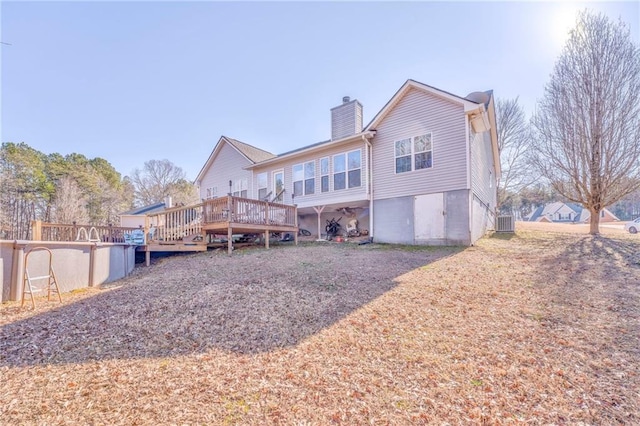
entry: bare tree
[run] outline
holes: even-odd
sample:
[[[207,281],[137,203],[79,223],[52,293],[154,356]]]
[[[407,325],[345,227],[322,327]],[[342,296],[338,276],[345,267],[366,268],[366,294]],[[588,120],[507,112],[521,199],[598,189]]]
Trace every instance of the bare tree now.
[[[192,190],[193,185],[186,180],[186,175],[184,171],[170,161],[166,160],[152,160],[145,162],[143,170],[135,169],[130,178],[131,182],[135,189],[135,196],[136,202],[140,205],[144,205],[156,203],[162,201],[165,197],[170,196],[174,199],[178,199],[185,198],[183,192]],[[186,199],[190,199],[187,195]]]
[[[531,141],[531,132],[522,107],[518,103],[518,98],[505,100],[498,99],[496,105],[497,131],[502,173],[498,186],[498,210],[505,203],[511,194],[519,192],[532,182],[531,164],[527,157]]]
[[[58,223],[62,223],[69,224],[75,222],[81,224],[89,224],[89,218],[87,208],[87,202],[80,188],[74,179],[67,175],[59,180],[56,186],[56,191],[53,203],[53,220]]]
[[[199,193],[196,186],[192,183],[187,180],[181,180],[172,185],[171,194],[173,201],[176,205],[188,205],[197,204],[200,200]]]
[[[535,164],[560,195],[581,204],[590,211],[590,234],[599,233],[599,217],[602,209],[640,188],[640,70],[640,48],[633,43],[627,26],[621,21],[615,24],[602,14],[594,15],[585,11],[579,14],[576,27],[571,31],[569,40],[556,64],[533,122],[537,137],[535,153],[532,157]]]

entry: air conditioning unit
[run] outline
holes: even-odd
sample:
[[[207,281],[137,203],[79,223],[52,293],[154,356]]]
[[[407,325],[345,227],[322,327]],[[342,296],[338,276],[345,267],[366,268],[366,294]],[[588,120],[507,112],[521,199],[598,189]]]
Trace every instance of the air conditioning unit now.
[[[496,232],[514,232],[514,217],[512,216],[498,216],[496,222]]]

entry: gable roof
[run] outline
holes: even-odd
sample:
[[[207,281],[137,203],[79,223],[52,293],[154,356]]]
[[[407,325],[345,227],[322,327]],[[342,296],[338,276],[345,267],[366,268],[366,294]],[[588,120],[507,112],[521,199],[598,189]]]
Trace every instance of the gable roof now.
[[[483,106],[483,103],[479,103],[450,93],[411,79],[408,79],[384,106],[367,126],[365,126],[364,131],[375,129],[379,124],[405,95],[412,88],[423,91],[444,99],[464,106],[465,112],[472,111],[477,109]]]
[[[144,206],[129,210],[125,212],[118,214],[121,215],[139,215],[153,213],[165,210],[165,201],[160,202]]]
[[[363,132],[373,131],[408,92],[412,89],[420,90],[446,100],[463,106],[465,114],[470,115],[470,118],[480,115],[489,122],[490,128],[493,162],[497,181],[501,176],[501,169],[500,156],[498,146],[494,98],[492,90],[481,92],[475,92],[465,97],[461,97],[448,92],[411,79],[408,79],[378,113],[368,125],[364,128]],[[473,96],[480,93],[479,97]]]
[[[541,216],[543,211],[544,211],[544,206],[540,206],[534,210],[529,216],[527,220],[530,221],[537,221],[540,216]]]
[[[229,137],[224,137],[227,141],[250,161],[254,163],[260,162],[275,157],[275,155],[269,152]]]
[[[251,165],[275,157],[274,154],[251,145],[223,135],[221,136],[201,170],[198,174],[194,182],[197,184],[201,181],[205,173],[211,165],[220,150],[225,143],[233,148],[247,160]]]

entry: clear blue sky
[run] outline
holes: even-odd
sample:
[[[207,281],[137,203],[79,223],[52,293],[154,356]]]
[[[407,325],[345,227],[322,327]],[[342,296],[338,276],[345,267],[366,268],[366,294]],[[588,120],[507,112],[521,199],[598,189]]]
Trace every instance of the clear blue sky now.
[[[338,105],[345,94],[361,101],[368,123],[408,77],[462,96],[474,91],[492,89],[499,98],[519,98],[529,114],[540,97],[577,11],[586,7],[624,21],[630,26],[633,39],[639,43],[640,1],[614,3],[432,2],[384,3],[380,2],[320,3],[300,2],[262,3],[235,2],[1,2],[1,41],[1,55],[1,141],[24,142],[45,153],[79,153],[108,160],[124,176],[150,159],[169,159],[187,172],[188,178],[194,179],[222,134],[253,144],[276,154],[330,138],[330,108]]]

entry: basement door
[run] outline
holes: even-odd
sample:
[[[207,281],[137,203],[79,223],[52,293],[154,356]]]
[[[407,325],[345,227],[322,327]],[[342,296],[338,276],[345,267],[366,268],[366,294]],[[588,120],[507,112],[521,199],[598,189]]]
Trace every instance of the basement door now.
[[[414,197],[414,236],[416,241],[421,241],[441,239],[445,238],[444,193],[435,193],[433,194],[422,195]]]

